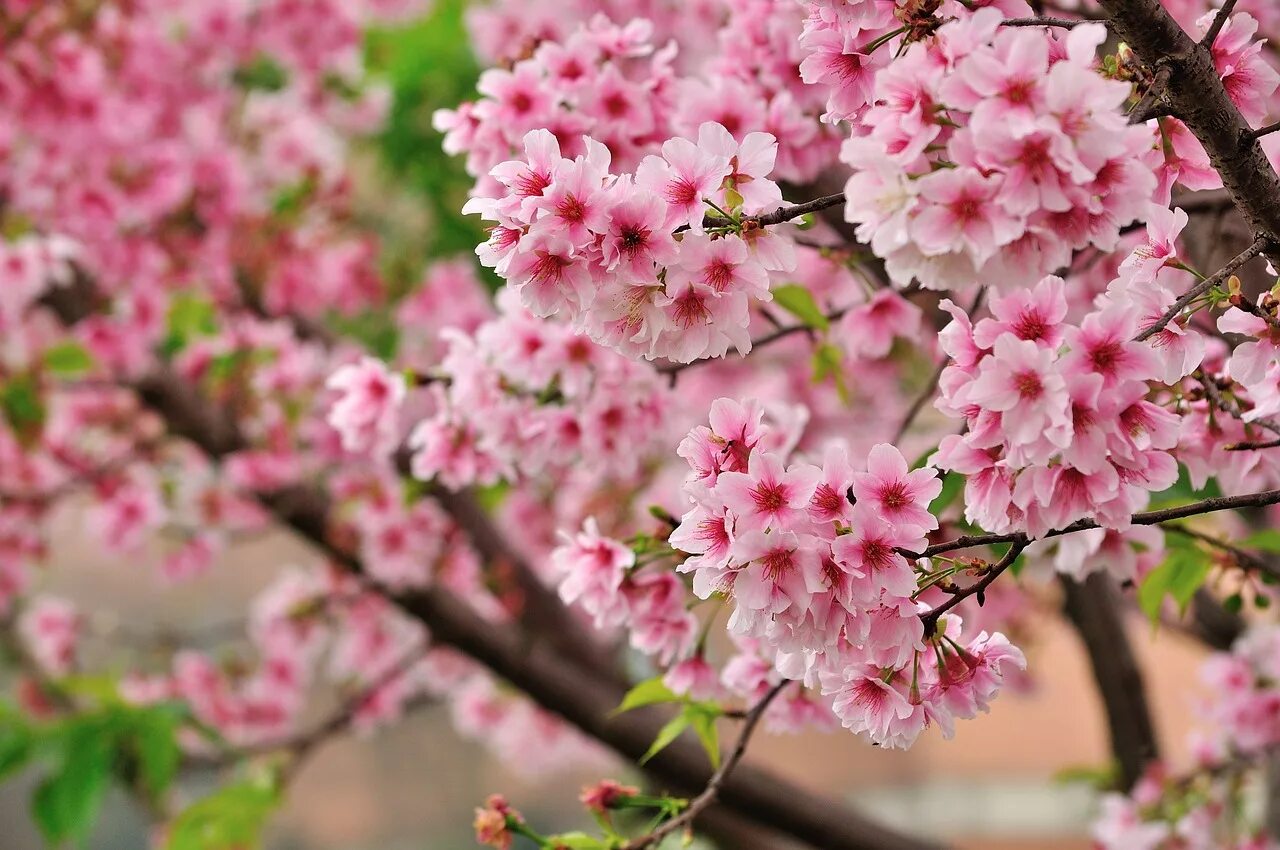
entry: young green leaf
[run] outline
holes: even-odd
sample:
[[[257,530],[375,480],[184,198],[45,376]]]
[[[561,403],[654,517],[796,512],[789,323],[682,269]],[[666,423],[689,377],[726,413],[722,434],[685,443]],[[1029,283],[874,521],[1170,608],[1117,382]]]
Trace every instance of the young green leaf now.
[[[929,506],[930,514],[938,515],[958,498],[964,490],[966,482],[965,476],[954,472],[946,472],[942,480],[942,490]]]
[[[54,374],[65,377],[80,375],[91,370],[94,364],[91,354],[83,345],[74,341],[68,341],[44,350],[43,359],[45,367]]]
[[[649,749],[639,761],[642,765],[646,763],[680,736],[683,731],[689,726],[690,720],[686,712],[682,712],[671,720],[660,729],[654,741]]]
[[[816,303],[808,289],[796,284],[785,284],[772,289],[774,303],[796,316],[805,326],[819,330],[828,330],[830,322]]]
[[[663,682],[662,677],[658,676],[641,682],[629,690],[618,707],[612,714],[617,715],[643,706],[681,701],[681,697],[670,690]]]
[[[33,818],[48,843],[55,846],[72,839],[82,841],[88,837],[96,819],[109,783],[114,737],[113,730],[97,718],[79,721],[66,732],[61,762],[56,770],[37,787],[32,804]]]
[[[685,712],[694,731],[707,754],[713,769],[718,769],[720,765],[721,754],[716,719],[722,713],[718,706],[694,703],[686,707]]]
[[[1249,536],[1239,542],[1239,548],[1247,550],[1258,550],[1270,553],[1280,553],[1280,530],[1274,529],[1265,529]]]
[[[1171,595],[1179,605],[1180,612],[1184,612],[1194,594],[1203,584],[1210,570],[1210,559],[1208,554],[1197,548],[1174,549],[1164,561],[1145,578],[1137,590],[1139,608],[1145,613],[1154,625],[1158,624],[1162,604],[1166,595]]]
[[[557,850],[605,850],[610,846],[600,839],[583,832],[576,831],[548,837],[548,847]]]
[[[170,830],[167,850],[255,850],[261,846],[261,834],[270,816],[280,803],[278,790],[272,785],[259,782],[248,781],[227,786],[196,802],[175,819]]]

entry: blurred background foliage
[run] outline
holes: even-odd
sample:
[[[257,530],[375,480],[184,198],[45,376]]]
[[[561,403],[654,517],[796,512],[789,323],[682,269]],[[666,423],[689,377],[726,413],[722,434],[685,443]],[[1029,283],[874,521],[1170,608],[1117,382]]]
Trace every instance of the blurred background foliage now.
[[[441,148],[442,136],[431,127],[434,111],[473,98],[480,69],[471,52],[463,16],[468,0],[437,0],[429,17],[410,25],[369,32],[366,43],[367,61],[374,74],[391,85],[393,103],[385,131],[373,141],[383,173],[381,183],[408,197],[394,198],[394,204],[417,204],[428,219],[423,230],[415,233],[417,244],[404,245],[399,241],[404,235],[383,223],[383,235],[389,237],[390,261],[421,264],[432,259],[470,254],[484,237],[479,220],[459,214],[472,181],[465,172],[462,159],[448,156]],[[392,279],[400,269],[392,265]],[[374,212],[392,212],[386,207]]]

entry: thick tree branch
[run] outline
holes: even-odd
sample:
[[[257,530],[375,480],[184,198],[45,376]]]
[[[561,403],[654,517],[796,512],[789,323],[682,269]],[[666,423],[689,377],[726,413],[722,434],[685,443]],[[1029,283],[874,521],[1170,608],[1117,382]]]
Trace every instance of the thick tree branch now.
[[[1219,77],[1209,48],[1192,40],[1158,0],[1098,0],[1116,32],[1149,68],[1169,67],[1170,75],[1164,96],[1174,111],[1202,144],[1253,234],[1267,240],[1266,255],[1280,263],[1280,177],[1267,159],[1252,130],[1229,97]]]
[[[388,596],[407,613],[427,626],[434,642],[452,646],[480,662],[538,703],[633,762],[643,757],[664,721],[656,712],[637,711],[611,718],[626,689],[619,681],[580,659],[562,652],[546,641],[530,641],[524,632],[483,620],[456,597],[438,588],[414,593]],[[763,771],[743,767],[724,781],[718,799],[739,817],[759,823],[817,847],[833,850],[929,850],[937,845],[892,832],[824,798],[814,796]],[[351,572],[363,575],[363,566],[355,556],[338,545],[328,533],[328,508],[323,494],[310,488],[299,487],[261,496],[261,501],[283,523]],[[148,381],[148,401],[166,418],[174,412],[175,431],[215,456],[214,448],[234,448],[239,442],[221,437],[211,441],[198,425],[216,414],[195,408],[196,392],[173,374],[163,371]],[[655,780],[687,793],[706,786],[711,774],[700,746],[689,740],[676,741],[644,767]]]
[[[636,711],[617,717],[610,716],[625,694],[625,685],[578,652],[564,650],[564,640],[532,640],[524,630],[485,621],[452,594],[435,587],[421,592],[387,596],[407,614],[425,625],[435,643],[452,646],[484,665],[544,707],[633,762],[644,756],[664,720],[654,711]],[[743,767],[722,782],[716,807],[730,810],[736,820],[760,825],[825,850],[936,850],[938,845],[891,831],[825,798],[812,795],[763,771]],[[197,388],[162,366],[134,386],[144,402],[166,421],[171,433],[189,440],[215,460],[247,446],[227,412],[203,399]],[[328,501],[320,489],[299,485],[259,496],[259,501],[283,524],[355,575],[365,575],[362,563],[330,535]],[[644,766],[656,782],[693,794],[710,782],[711,774],[700,746],[688,739],[675,742]],[[92,301],[72,291],[46,300],[64,322],[71,323],[92,312]],[[485,541],[488,519],[478,512],[458,511],[459,524],[481,540],[480,547],[497,547],[496,531]],[[712,809],[707,816],[723,822],[722,814]],[[562,639],[570,623],[559,623]]]
[[[1077,26],[1091,22],[1084,19],[1072,19],[1049,17],[1038,17],[1007,19],[1001,22],[1001,26],[1014,27],[1047,27],[1071,29]]]
[[[1146,697],[1142,675],[1127,632],[1117,589],[1109,575],[1104,572],[1095,572],[1082,583],[1064,575],[1061,580],[1065,592],[1064,612],[1077,631],[1087,651],[1096,684],[1107,718],[1111,750],[1119,767],[1122,789],[1127,791],[1137,782],[1150,762],[1159,757],[1158,742]]]

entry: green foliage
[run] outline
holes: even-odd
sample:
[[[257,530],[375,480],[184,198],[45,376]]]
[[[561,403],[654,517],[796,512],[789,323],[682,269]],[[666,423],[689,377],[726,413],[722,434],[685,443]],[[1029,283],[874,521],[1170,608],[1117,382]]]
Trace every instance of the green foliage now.
[[[462,19],[467,0],[438,0],[428,18],[409,26],[371,31],[366,38],[366,60],[373,72],[386,78],[394,97],[387,125],[375,143],[382,162],[392,171],[399,184],[412,190],[432,217],[427,244],[418,247],[427,258],[469,254],[485,237],[479,219],[458,215],[473,181],[466,173],[463,162],[442,152],[442,135],[433,129],[431,121],[434,111],[474,98],[479,68],[471,52]]]
[[[70,377],[82,374],[91,370],[94,364],[92,356],[84,346],[74,341],[67,341],[47,349],[43,355],[43,362],[46,369],[54,374],[65,377]]]
[[[261,846],[261,834],[268,820],[281,802],[278,784],[272,779],[245,781],[225,786],[195,803],[180,814],[171,825],[167,850],[255,850]]]
[[[267,55],[259,55],[233,72],[232,81],[239,87],[246,90],[259,90],[273,92],[283,90],[288,84],[288,71],[281,65]]]
[[[1198,589],[1202,586],[1210,571],[1211,565],[1210,554],[1196,546],[1184,544],[1180,545],[1175,544],[1163,562],[1144,578],[1137,592],[1139,606],[1154,625],[1158,624],[1163,602],[1166,596],[1172,596],[1178,604],[1180,612],[1185,612],[1187,606]],[[1177,535],[1170,535],[1171,544]]]
[[[665,684],[661,676],[657,676],[639,683],[629,690],[618,707],[613,713],[615,715],[648,705],[683,701],[683,697],[672,692]]]
[[[37,439],[43,427],[46,416],[46,409],[35,376],[30,373],[20,373],[10,377],[0,384],[0,413],[19,440],[25,443]]]
[[[0,702],[0,780],[23,768],[34,754],[36,738],[25,718],[11,706]]]
[[[549,836],[548,846],[557,850],[602,850],[607,850],[611,845],[600,839],[583,832],[577,831]]]
[[[720,751],[716,721],[723,714],[723,710],[713,702],[687,701],[679,713],[664,725],[659,731],[649,749],[640,760],[640,764],[645,764],[674,741],[687,729],[692,729],[706,752],[713,767],[718,767],[720,762]]]
[[[1068,766],[1063,768],[1053,775],[1053,779],[1057,784],[1083,784],[1098,792],[1117,789],[1120,783],[1121,773],[1118,763],[1112,762],[1101,766],[1085,765]]]
[[[191,293],[180,293],[172,298],[166,317],[166,336],[161,345],[161,350],[166,356],[170,356],[182,350],[196,337],[214,335],[217,331],[217,313],[214,304]]]
[[[357,340],[371,354],[384,360],[393,359],[399,343],[399,334],[392,317],[386,310],[364,312],[354,316],[332,315],[326,318],[326,325],[339,334]]]
[[[1196,490],[1191,484],[1188,471],[1185,466],[1179,465],[1179,478],[1171,487],[1164,491],[1152,495],[1151,509],[1162,509],[1184,505],[1210,498],[1218,497],[1223,495],[1215,479],[1210,479],[1202,489]]]
[[[939,494],[930,504],[929,511],[936,516],[956,501],[963,492],[966,482],[965,476],[955,472],[945,472],[942,481],[942,489]]]
[[[830,324],[826,316],[814,300],[812,295],[805,287],[795,284],[786,284],[772,289],[774,303],[796,316],[806,327],[826,331]]]
[[[848,404],[851,398],[847,383],[844,379],[843,364],[843,354],[839,347],[829,342],[824,342],[815,349],[812,361],[813,383],[821,383],[829,379],[833,381],[839,398],[843,403]]]
[[[142,707],[129,706],[112,697],[95,706],[48,723],[31,722],[10,706],[0,704],[0,778],[33,764],[45,770],[31,800],[32,816],[49,846],[83,841],[90,835],[108,788],[113,782],[158,801],[172,784],[181,757],[175,737],[182,715],[176,707],[165,705]]]
[[[47,842],[52,845],[59,845],[69,840],[84,841],[90,834],[109,784],[112,765],[113,730],[108,729],[95,719],[68,725],[53,770],[37,787],[32,802],[33,816]]]
[[[1280,553],[1280,530],[1274,529],[1265,529],[1249,536],[1239,542],[1239,548],[1247,550],[1258,550],[1269,553]]]

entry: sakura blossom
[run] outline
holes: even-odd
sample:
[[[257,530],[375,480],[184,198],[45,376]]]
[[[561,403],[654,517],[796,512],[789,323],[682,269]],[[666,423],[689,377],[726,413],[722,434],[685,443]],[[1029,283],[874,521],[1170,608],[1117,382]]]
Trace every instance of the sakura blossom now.
[[[103,0],[88,4],[0,0],[0,636],[0,773],[37,777],[32,813],[51,847],[97,840],[101,809],[123,799],[154,822],[133,843],[179,850],[224,834],[249,847],[330,739],[351,734],[355,750],[434,705],[436,725],[523,782],[477,807],[471,826],[483,846],[643,850],[698,833],[728,846],[758,832],[800,847],[931,847],[916,785],[893,790],[921,822],[890,827],[813,787],[776,776],[756,737],[805,733],[932,758],[940,740],[981,734],[997,756],[1014,718],[1054,684],[1105,706],[1112,752],[1089,836],[1099,848],[1277,850],[1255,800],[1277,745],[1276,519],[1280,504],[1280,14],[1265,0],[1105,0],[1043,4],[1012,0],[564,0],[306,0]],[[1188,758],[1161,760],[1164,704],[1141,700],[1145,643],[1175,640],[1208,647]],[[589,774],[579,823],[544,835],[543,813],[565,770]],[[1061,643],[1091,663],[1054,664]],[[1160,680],[1196,689],[1183,669]]]

